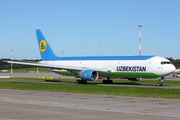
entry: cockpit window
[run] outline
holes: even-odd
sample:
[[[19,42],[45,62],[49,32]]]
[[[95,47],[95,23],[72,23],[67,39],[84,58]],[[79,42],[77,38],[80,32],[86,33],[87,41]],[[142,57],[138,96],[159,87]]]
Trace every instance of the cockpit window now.
[[[171,64],[171,62],[163,61],[161,63],[162,65],[167,64]]]

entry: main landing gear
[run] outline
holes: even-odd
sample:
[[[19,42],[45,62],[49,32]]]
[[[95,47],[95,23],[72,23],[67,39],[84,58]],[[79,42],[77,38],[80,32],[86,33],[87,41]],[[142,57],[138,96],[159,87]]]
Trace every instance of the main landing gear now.
[[[161,80],[165,78],[162,77],[158,77],[157,80],[159,80],[158,84],[156,85],[161,86],[163,86],[163,82],[162,84],[163,80]]]
[[[113,82],[114,81],[110,80],[110,77],[107,77],[107,80],[103,80],[103,84],[112,84]]]
[[[81,80],[77,80],[76,83],[79,84],[87,84],[87,81],[82,79]]]

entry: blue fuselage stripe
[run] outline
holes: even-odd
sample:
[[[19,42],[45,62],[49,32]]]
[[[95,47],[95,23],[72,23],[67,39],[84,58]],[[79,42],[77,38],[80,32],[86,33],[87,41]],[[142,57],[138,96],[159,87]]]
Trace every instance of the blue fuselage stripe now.
[[[151,58],[155,56],[91,56],[93,57],[89,56],[91,57],[58,57],[51,59],[43,59],[44,61],[51,60],[49,61],[56,60],[146,60]]]

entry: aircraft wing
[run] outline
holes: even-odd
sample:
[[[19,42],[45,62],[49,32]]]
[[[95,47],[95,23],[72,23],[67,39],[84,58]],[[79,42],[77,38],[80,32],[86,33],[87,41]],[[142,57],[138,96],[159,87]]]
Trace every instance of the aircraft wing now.
[[[173,72],[177,73],[180,73],[180,69],[177,69]]]
[[[26,62],[12,61],[7,61],[7,63],[19,64],[28,65],[42,67],[55,69],[59,69],[62,70],[60,69],[71,71],[78,71],[89,70],[93,70],[99,72],[101,74],[110,73],[111,71],[107,69],[103,68],[91,68],[87,67],[89,68],[85,67],[78,67],[66,66],[60,65],[46,64],[38,62]]]

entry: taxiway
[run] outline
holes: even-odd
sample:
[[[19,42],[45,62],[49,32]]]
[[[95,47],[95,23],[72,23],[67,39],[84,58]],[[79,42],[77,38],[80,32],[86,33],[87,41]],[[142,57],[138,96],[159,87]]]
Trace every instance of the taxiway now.
[[[45,92],[32,91],[18,90],[10,90],[0,89],[0,119],[17,120],[25,120],[23,119],[30,120],[34,119],[43,120],[47,120],[51,119],[56,120],[60,120],[58,119],[65,120],[69,119],[78,120],[82,120],[86,119],[87,120],[97,119],[110,120],[108,119],[114,120],[125,119],[142,120],[146,119],[147,120],[157,119],[164,120],[176,120],[180,119],[180,104],[179,100],[171,99],[148,98],[119,96],[103,95],[78,94],[72,93]]]

